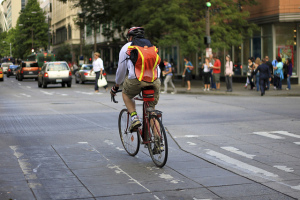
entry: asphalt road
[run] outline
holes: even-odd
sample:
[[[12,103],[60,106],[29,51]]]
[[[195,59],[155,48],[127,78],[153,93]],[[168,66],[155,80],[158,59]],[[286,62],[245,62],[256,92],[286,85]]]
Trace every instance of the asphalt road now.
[[[290,97],[230,96],[169,94],[161,95],[157,109],[163,111],[163,121],[168,133],[169,151],[169,158],[165,167],[160,169],[155,166],[143,145],[136,157],[129,156],[123,149],[118,132],[117,121],[119,112],[124,106],[119,94],[117,98],[119,104],[113,104],[108,93],[103,89],[98,93],[93,93],[93,84],[73,84],[71,88],[62,88],[58,85],[50,85],[45,89],[39,88],[35,80],[26,80],[19,82],[13,77],[5,78],[4,82],[0,82],[0,199],[42,200],[47,199],[129,199],[189,199],[193,200],[216,199],[300,199],[300,97]],[[137,103],[138,113],[141,114],[141,104]]]

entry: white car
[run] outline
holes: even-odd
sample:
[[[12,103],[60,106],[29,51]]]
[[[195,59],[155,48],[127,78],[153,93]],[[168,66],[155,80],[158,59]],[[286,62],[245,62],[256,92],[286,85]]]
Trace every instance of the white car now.
[[[13,63],[9,62],[11,63],[2,63],[1,67],[3,72],[3,73],[7,73],[7,71],[10,65],[13,65]]]
[[[64,88],[66,83],[68,87],[71,87],[72,79],[72,73],[67,63],[63,61],[55,61],[53,62],[48,62],[44,64],[39,74],[38,75],[38,87],[41,87],[46,88],[48,84],[61,84]]]

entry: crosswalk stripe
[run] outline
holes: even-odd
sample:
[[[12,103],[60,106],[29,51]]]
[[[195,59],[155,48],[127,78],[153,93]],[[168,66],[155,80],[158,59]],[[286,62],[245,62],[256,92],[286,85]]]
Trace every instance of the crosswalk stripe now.
[[[209,149],[208,148],[206,154],[207,154],[220,160],[227,163],[232,165],[236,167],[237,168],[242,169],[245,171],[250,171],[256,174],[261,174],[268,177],[278,177],[278,175],[272,173],[262,169],[248,164],[235,159],[220,153]]]
[[[230,152],[240,155],[247,158],[252,159],[256,156],[254,155],[248,154],[244,152],[243,152],[238,149],[234,147],[229,146],[227,147],[220,147],[223,149]]]
[[[286,139],[283,137],[271,134],[269,133],[271,132],[253,132],[253,134],[254,134],[266,137],[274,139]]]
[[[287,136],[296,138],[300,138],[300,135],[295,135],[297,134],[290,133],[286,131],[273,131],[269,133],[275,133]]]

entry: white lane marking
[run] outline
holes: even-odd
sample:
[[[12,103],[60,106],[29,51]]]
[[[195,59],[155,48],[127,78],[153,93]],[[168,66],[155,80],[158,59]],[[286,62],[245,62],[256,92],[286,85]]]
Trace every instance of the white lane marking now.
[[[159,175],[159,177],[168,181],[170,181],[170,183],[172,183],[176,184],[180,182],[180,180],[173,179],[175,178],[173,177],[172,176],[168,174],[163,173]]]
[[[114,164],[110,164],[106,166],[111,169],[115,169],[115,171],[118,175],[119,174],[121,173],[125,175],[130,179],[128,180],[132,181],[143,188],[147,191],[151,193],[155,199],[160,200],[160,198],[153,194],[150,189],[149,189],[143,185],[137,180],[135,179],[126,172],[120,168],[121,167]],[[107,157],[100,153],[97,149],[92,146],[93,145],[88,144],[93,150],[94,151],[98,153],[105,159],[108,161],[110,161]],[[108,141],[107,139],[106,141]]]
[[[42,91],[41,92],[47,95],[53,95],[53,93]]]
[[[269,133],[275,133],[287,136],[296,138],[300,138],[300,135],[295,135],[297,134],[290,133],[287,131],[273,131]]]
[[[31,97],[31,95],[23,94],[25,93],[21,93],[19,94],[27,97]]]
[[[296,190],[300,190],[300,185],[296,186],[292,186],[291,188]]]
[[[30,89],[32,87],[28,86],[26,87]]]
[[[77,142],[80,144],[88,144],[88,142]]]
[[[195,146],[196,144],[192,142],[187,142],[187,144],[189,144],[191,146]]]
[[[270,132],[253,132],[253,134],[254,134],[266,137],[274,139],[286,139],[283,137],[270,134]]]
[[[300,145],[300,142],[294,142],[295,144]]]
[[[293,168],[289,168],[286,166],[274,165],[273,167],[277,168],[278,169],[282,170],[286,172],[293,172],[294,171]]]
[[[17,84],[21,86],[21,83],[19,83]]]
[[[36,173],[38,169],[41,165],[40,163],[36,168],[32,169],[34,170],[32,171]]]
[[[104,142],[109,145],[113,145],[114,143],[109,140],[105,140]]]
[[[238,149],[234,147],[229,146],[227,147],[220,147],[223,149],[228,151],[242,156],[250,159],[252,159],[257,155],[246,154],[248,153],[243,152]]]
[[[124,151],[125,150],[119,147],[116,147],[116,149],[120,151]]]
[[[95,94],[94,93],[90,92],[87,92],[75,91],[77,93],[91,95]]]
[[[200,136],[196,135],[185,135],[185,137],[190,138],[196,138]]]
[[[240,161],[232,158],[223,154],[207,149],[206,155],[207,154],[216,158],[222,161],[232,165],[236,167],[237,168],[242,169],[245,171],[250,171],[256,174],[261,174],[268,177],[278,177],[278,175],[272,173],[262,169],[256,167]]]
[[[18,152],[18,146],[8,146],[14,151],[14,155],[17,159],[20,167],[27,180],[32,180],[39,181],[34,179],[37,179],[37,177],[36,175],[31,173],[33,170],[31,169],[31,165],[28,161],[28,159],[22,159],[22,157],[24,154],[20,152]],[[42,185],[38,182],[30,182],[32,183],[28,183],[29,187],[33,189],[35,189],[35,188],[40,186]]]

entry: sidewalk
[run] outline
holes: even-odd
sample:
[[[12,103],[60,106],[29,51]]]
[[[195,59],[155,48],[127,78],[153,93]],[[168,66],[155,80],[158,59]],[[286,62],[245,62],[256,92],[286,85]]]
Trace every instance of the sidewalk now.
[[[191,90],[189,91],[186,90],[187,86],[183,87],[182,86],[182,80],[178,79],[176,79],[173,81],[176,88],[178,94],[191,94],[212,95],[218,95],[239,96],[260,96],[260,91],[245,89],[244,87],[244,83],[233,83],[233,92],[226,92],[226,86],[225,82],[221,82],[221,87],[219,91],[214,90],[208,91],[204,91],[203,81],[201,80],[192,80],[191,83]],[[272,85],[271,87],[270,85],[270,90],[265,92],[265,96],[300,96],[300,85],[291,85],[292,89],[288,91],[284,89],[287,87],[284,83],[282,86],[282,90],[274,90]],[[115,79],[115,75],[108,74],[107,77],[107,81],[110,83],[114,83]],[[169,84],[168,89],[168,93],[172,92],[173,90]],[[163,82],[162,84],[162,90],[164,87]]]

